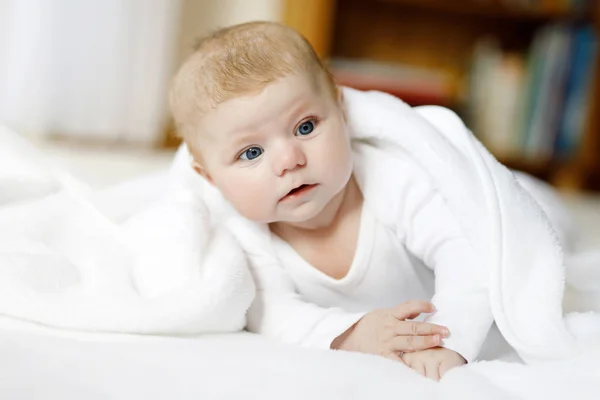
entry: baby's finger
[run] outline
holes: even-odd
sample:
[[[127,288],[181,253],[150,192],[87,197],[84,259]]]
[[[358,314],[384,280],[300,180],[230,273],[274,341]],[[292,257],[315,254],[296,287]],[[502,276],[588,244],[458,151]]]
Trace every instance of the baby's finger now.
[[[422,313],[430,313],[435,311],[435,307],[430,302],[424,301],[411,300],[398,305],[392,309],[392,315],[396,318],[400,320],[410,319],[415,317]]]
[[[391,359],[395,361],[398,361],[404,364],[404,360],[402,358],[397,352],[393,351],[387,355],[387,358]]]
[[[412,335],[416,336],[421,335],[432,335],[437,334],[443,337],[449,337],[449,331],[446,327],[439,325],[429,323],[412,321],[412,322],[403,321],[399,321],[396,326],[395,331],[396,335]]]
[[[442,362],[439,367],[439,375],[441,380],[446,373],[446,372],[452,368],[452,366],[450,363],[446,363]]]
[[[424,376],[426,376],[426,372],[424,363],[420,363],[416,365],[412,365],[411,368],[418,372],[420,374]]]
[[[403,352],[401,356],[403,363],[408,366],[411,366],[412,362],[412,354],[415,354],[413,353],[407,352]]]
[[[407,335],[404,336],[397,336],[392,339],[390,343],[391,345],[391,350],[405,352],[413,352],[427,349],[441,345],[441,337],[438,335],[421,336]]]
[[[425,364],[424,366],[425,372],[425,376],[432,379],[436,381],[439,381],[440,377],[439,372],[439,364],[435,363],[437,364],[428,364],[430,365]]]

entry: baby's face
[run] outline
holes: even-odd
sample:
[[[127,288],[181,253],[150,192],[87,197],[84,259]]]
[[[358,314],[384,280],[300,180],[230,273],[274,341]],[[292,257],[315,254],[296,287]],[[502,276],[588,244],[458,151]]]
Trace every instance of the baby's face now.
[[[262,223],[281,222],[303,222],[318,216],[331,199],[344,188],[352,173],[352,158],[349,138],[339,101],[331,96],[327,90],[315,91],[309,80],[301,76],[291,75],[269,84],[257,95],[242,96],[221,103],[202,119],[197,147],[202,157],[202,167],[197,169],[218,188],[226,199],[246,218]]]

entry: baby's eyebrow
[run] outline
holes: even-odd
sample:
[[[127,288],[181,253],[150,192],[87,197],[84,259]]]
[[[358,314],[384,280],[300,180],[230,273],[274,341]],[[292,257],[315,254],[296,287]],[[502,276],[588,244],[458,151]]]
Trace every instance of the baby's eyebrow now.
[[[256,132],[241,130],[236,131],[229,133],[230,138],[227,142],[229,147],[236,149],[249,142],[257,139],[258,135]]]
[[[304,114],[310,109],[312,105],[311,103],[304,100],[298,102],[297,103],[288,114],[288,125],[292,125],[296,124],[299,117]]]

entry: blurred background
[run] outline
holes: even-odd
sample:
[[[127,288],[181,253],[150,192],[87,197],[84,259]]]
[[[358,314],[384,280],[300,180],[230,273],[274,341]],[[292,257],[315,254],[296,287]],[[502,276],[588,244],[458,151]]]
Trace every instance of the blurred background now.
[[[331,66],[338,83],[362,89],[376,89],[392,93],[412,105],[437,104],[454,109],[499,160],[509,166],[529,172],[565,190],[580,192],[600,191],[600,69],[598,42],[600,27],[600,2],[593,0],[146,0],[0,0],[0,123],[28,137],[77,176],[101,186],[168,165],[177,141],[168,113],[166,98],[170,79],[198,37],[220,27],[252,20],[272,20],[286,23],[304,34]]]

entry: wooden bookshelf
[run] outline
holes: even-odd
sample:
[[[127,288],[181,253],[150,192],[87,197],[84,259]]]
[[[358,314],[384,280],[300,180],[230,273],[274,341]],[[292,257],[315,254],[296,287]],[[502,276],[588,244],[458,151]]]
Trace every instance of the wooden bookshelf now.
[[[600,32],[600,1],[589,2],[593,8],[576,12],[571,11],[563,6],[565,2],[558,0],[541,0],[544,6],[536,8],[509,8],[500,0],[489,1],[471,0],[325,0],[285,0],[284,22],[301,32],[313,43],[317,44],[317,51],[324,58],[345,58],[390,62],[444,72],[449,76],[454,88],[451,100],[444,104],[462,115],[467,94],[466,90],[474,46],[481,37],[496,37],[508,51],[526,52],[538,30],[548,22],[591,20],[595,23],[597,32]],[[499,160],[510,167],[526,171],[560,186],[578,189],[600,189],[600,63],[596,59],[594,87],[583,142],[577,155],[567,162],[512,158]],[[320,21],[320,24],[309,24],[304,21]]]
[[[456,1],[438,0],[374,0],[378,2],[385,2],[409,7],[408,6],[436,12],[442,12],[475,16],[497,19],[522,20],[531,20],[535,21],[544,20],[552,20],[579,17],[579,15],[571,11],[565,6],[566,2],[558,2],[554,1],[546,2],[541,8],[521,7],[508,7],[505,3],[498,1],[491,1],[485,2],[477,0],[460,0]]]

